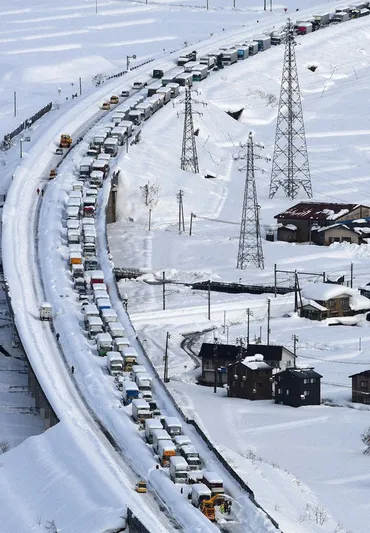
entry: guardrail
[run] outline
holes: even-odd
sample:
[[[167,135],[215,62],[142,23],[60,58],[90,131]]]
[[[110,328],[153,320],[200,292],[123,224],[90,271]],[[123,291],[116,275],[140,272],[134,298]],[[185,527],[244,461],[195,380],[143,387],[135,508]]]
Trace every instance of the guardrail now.
[[[5,135],[3,140],[1,144],[1,149],[5,150],[9,149],[11,145],[10,142],[11,140],[25,129],[28,128],[40,118],[50,111],[52,108],[52,102],[51,102],[45,106],[32,116],[24,121],[14,130],[8,134]]]

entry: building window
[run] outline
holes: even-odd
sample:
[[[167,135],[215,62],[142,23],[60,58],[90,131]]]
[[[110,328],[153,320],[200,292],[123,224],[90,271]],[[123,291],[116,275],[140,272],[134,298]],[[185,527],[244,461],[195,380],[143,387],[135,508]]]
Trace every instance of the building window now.
[[[303,392],[304,396],[309,396],[310,395],[310,391],[308,390],[306,390]]]
[[[282,394],[282,389],[280,388],[278,388],[278,391],[277,391],[279,395]]]
[[[307,378],[304,379],[304,384],[308,384],[309,383],[309,379]]]
[[[291,394],[290,393],[289,389],[287,389],[285,393],[287,395]]]
[[[360,384],[360,388],[364,390],[367,390],[368,386],[368,382],[366,381],[361,381]]]
[[[341,300],[340,304],[343,310],[344,309],[349,309],[349,302],[348,298],[341,298]]]
[[[290,367],[292,364],[293,363],[289,360],[287,360],[286,365],[288,367]]]
[[[315,383],[315,378],[311,378],[310,381],[310,383]]]
[[[336,300],[334,299],[332,299],[328,301],[329,307],[330,308],[332,309],[336,307]]]

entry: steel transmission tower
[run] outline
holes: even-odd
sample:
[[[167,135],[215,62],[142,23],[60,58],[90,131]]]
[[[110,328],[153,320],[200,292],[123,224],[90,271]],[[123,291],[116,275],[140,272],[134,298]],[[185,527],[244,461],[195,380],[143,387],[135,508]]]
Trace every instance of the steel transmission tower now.
[[[247,156],[246,175],[242,213],[240,231],[237,265],[237,269],[244,269],[247,265],[252,263],[257,267],[264,269],[264,262],[260,229],[259,214],[259,206],[257,200],[257,196],[255,180],[254,155],[252,133],[250,133],[248,138],[247,151]]]
[[[282,187],[287,197],[294,199],[298,195],[300,187],[304,189],[308,197],[312,198],[312,190],[302,109],[301,99],[295,53],[295,43],[293,25],[289,19],[286,30],[286,39],[279,105],[270,187],[269,198],[273,198],[279,188]]]
[[[183,137],[182,144],[181,167],[182,170],[189,171],[195,173],[199,173],[199,165],[194,132],[191,92],[190,87],[186,84],[185,91],[185,99],[184,122]]]

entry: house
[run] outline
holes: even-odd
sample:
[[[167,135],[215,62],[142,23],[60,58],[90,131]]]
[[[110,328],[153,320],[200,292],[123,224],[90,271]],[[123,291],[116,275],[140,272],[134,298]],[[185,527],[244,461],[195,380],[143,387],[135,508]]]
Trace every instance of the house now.
[[[349,376],[352,380],[352,402],[364,403],[365,404],[370,404],[370,369],[362,372]]]
[[[247,352],[248,356],[256,355],[257,354],[261,354],[265,363],[272,367],[277,369],[284,370],[287,368],[295,366],[295,362],[296,356],[289,350],[283,346],[270,345],[254,344],[249,344],[247,347]]]
[[[347,242],[353,244],[368,244],[370,236],[370,219],[361,219],[355,221],[338,223],[318,229],[316,238],[314,238],[317,244],[330,245],[336,242]]]
[[[321,397],[321,381],[322,376],[313,370],[313,368],[293,368],[280,372],[275,375],[275,403],[297,407],[307,405],[320,405]]]
[[[300,316],[306,318],[313,320],[323,320],[328,318],[337,317],[353,316],[370,310],[370,300],[361,294],[355,289],[331,283],[323,283],[320,282],[307,284],[301,291],[302,301],[303,305],[300,309]]]
[[[278,226],[277,239],[281,241],[292,242],[317,242],[317,245],[322,237],[318,234],[318,230],[323,227],[330,226],[336,223],[346,221],[346,222],[370,217],[370,207],[358,204],[301,202],[274,217],[277,221]]]
[[[200,351],[198,355],[201,359],[202,363],[202,372],[201,376],[198,380],[200,384],[213,386],[215,381],[215,368],[218,368],[217,384],[221,386],[227,383],[227,375],[226,368],[230,363],[234,363],[246,355],[246,351],[242,346],[228,345],[214,343],[203,343]]]
[[[227,374],[228,396],[241,398],[251,400],[263,400],[272,399],[272,367],[264,362],[262,355],[257,354],[253,356],[248,356],[239,361],[232,363],[227,366]]]

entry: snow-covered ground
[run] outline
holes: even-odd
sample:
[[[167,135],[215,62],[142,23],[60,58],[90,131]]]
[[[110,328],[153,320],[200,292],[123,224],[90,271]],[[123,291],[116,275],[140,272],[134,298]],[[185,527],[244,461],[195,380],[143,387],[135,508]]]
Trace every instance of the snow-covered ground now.
[[[122,204],[123,220],[130,216],[135,220],[125,234],[125,266],[137,266],[160,271],[164,269],[176,279],[219,277],[236,280],[241,276],[235,271],[237,224],[218,226],[199,217],[206,216],[237,223],[244,180],[230,156],[252,128],[270,151],[273,143],[274,101],[270,94],[278,96],[282,48],[216,75],[202,87],[199,99],[208,102],[208,107],[197,104],[204,115],[197,120],[200,130],[199,145],[201,168],[216,171],[219,176],[212,185],[201,177],[189,176],[177,170],[180,153],[182,121],[176,118],[176,110],[158,113],[145,127],[142,143],[120,163],[125,175],[125,198],[139,206],[140,185],[155,180],[161,183],[158,205],[153,210],[153,231],[150,236],[145,230],[148,209]],[[84,93],[91,89],[90,81],[93,74],[126,69],[126,55],[138,54],[137,61],[153,56],[164,57],[169,43],[175,48],[229,28],[238,28],[252,19],[253,24],[244,31],[251,37],[265,25],[280,24],[284,18],[283,7],[295,11],[294,1],[275,7],[276,13],[261,13],[261,6],[251,2],[221,9],[222,3],[211,6],[210,12],[191,4],[104,2],[69,3],[59,6],[19,1],[16,8],[2,10],[2,119],[1,132],[5,133],[50,100],[65,104],[31,129],[31,143],[23,146],[25,152],[32,149],[49,126],[49,141],[59,134],[50,124],[65,110],[81,119],[85,109],[70,100],[71,92],[78,92],[78,77],[82,78]],[[75,413],[72,409],[71,423],[60,425],[44,435],[28,441],[2,458],[2,493],[7,495],[1,510],[2,527],[8,532],[42,529],[44,521],[60,518],[66,531],[101,531],[102,527],[118,525],[119,509],[124,509],[125,502],[140,506],[140,499],[122,491],[124,469],[106,463],[107,471],[81,471],[89,440],[82,439],[77,447],[66,448],[62,443],[76,442]],[[360,172],[366,158],[366,130],[359,103],[366,90],[367,20],[349,23],[351,29],[339,27],[302,39],[302,52],[307,46],[307,62],[317,53],[321,66],[314,75],[301,64],[301,84],[304,91],[316,79],[304,101],[313,105],[306,118],[310,153],[316,149],[317,159],[312,161],[314,191],[320,191],[317,197],[363,199],[367,177]],[[287,513],[279,512],[279,503],[270,511],[285,526],[284,531],[315,532],[318,527],[297,516],[297,509],[304,509],[305,498],[315,507],[323,500],[332,515],[321,529],[331,533],[343,512],[345,525],[361,533],[364,525],[361,500],[357,520],[346,512],[346,503],[328,493],[328,503],[311,479],[294,471],[294,475],[303,480],[289,486],[286,475],[280,485],[273,475],[268,494],[272,495],[284,485],[288,500],[296,502]],[[347,269],[351,260],[355,263],[355,275],[365,281],[366,258],[354,247],[341,246],[323,250],[310,247],[299,259],[304,267],[330,271]],[[260,278],[272,280],[271,267],[274,262],[291,266],[303,249],[271,242],[265,249],[267,268]],[[180,188],[184,189],[186,222],[191,211],[197,214],[193,239],[176,234],[177,211],[176,194]],[[265,201],[269,178],[265,177],[258,183],[263,224],[271,224],[274,215],[287,205],[285,200]],[[36,172],[27,174],[25,165],[21,176],[29,181],[20,199],[13,196],[10,210],[14,216],[20,203],[29,206],[40,176]],[[143,312],[143,299],[151,303],[151,310],[161,309],[153,290],[133,293],[126,283],[130,297],[130,308]],[[18,145],[3,155],[3,191],[11,177],[19,149]],[[224,115],[220,108],[245,106],[247,100],[249,106],[239,124]],[[62,383],[45,385],[56,395],[73,396],[65,369]],[[204,304],[204,316],[189,321],[187,332],[207,325],[205,300],[198,296],[196,305]],[[34,479],[50,479],[47,488],[59,499],[49,508],[48,490],[40,490]],[[27,250],[13,243],[15,263],[19,274]],[[220,306],[215,325],[222,324],[223,306],[228,305],[228,313],[235,313],[234,303],[218,297]],[[100,463],[105,451],[99,444],[88,453]],[[309,492],[291,489],[303,482],[315,490],[320,500]],[[90,491],[103,476],[111,490]],[[18,117],[12,117],[13,90],[17,91]],[[163,336],[169,323],[165,314],[157,323]],[[40,164],[53,148],[51,143],[44,154],[38,144]],[[255,279],[259,273],[254,270],[243,275],[242,280]],[[243,322],[243,298],[238,298],[240,319],[233,322]],[[351,481],[357,488],[363,479],[356,472]],[[21,513],[8,513],[12,506],[19,508],[19,501],[24,502]],[[260,68],[271,76],[263,87]],[[361,432],[351,418],[351,436]],[[175,330],[183,319],[174,317],[170,326]],[[346,110],[340,116],[342,124],[329,121],[339,116],[338,108]],[[349,162],[355,154],[361,163],[357,168]],[[355,186],[343,190],[350,174]],[[138,319],[137,324],[150,323],[148,315]],[[236,446],[235,464],[240,464],[240,449]],[[51,355],[44,343],[39,348],[40,353]],[[27,316],[23,329],[32,325],[32,317]],[[360,446],[351,449],[363,460]],[[90,98],[85,111],[93,117]],[[88,379],[80,382],[95,393]],[[44,265],[45,273],[55,259],[55,252],[49,263]],[[68,346],[76,346],[72,335],[67,341]],[[208,417],[199,412],[206,429]],[[357,99],[348,99],[355,86]],[[182,395],[186,406],[189,394],[186,390]],[[327,172],[322,183],[318,170]],[[146,456],[141,467],[146,468],[150,461]],[[360,28],[354,40],[350,31]],[[327,117],[325,131],[322,126],[324,113]],[[81,509],[89,509],[88,516],[80,513]],[[221,442],[219,432],[211,437]],[[150,346],[155,333],[146,339]],[[48,291],[55,291],[59,286],[49,286]],[[31,280],[23,297],[35,282]],[[349,142],[355,135],[356,143],[351,146]],[[218,36],[210,46],[217,47]],[[53,360],[59,357],[53,347]],[[283,307],[291,306],[287,297]],[[179,307],[189,300],[182,298]],[[231,337],[239,333],[230,329]]]

